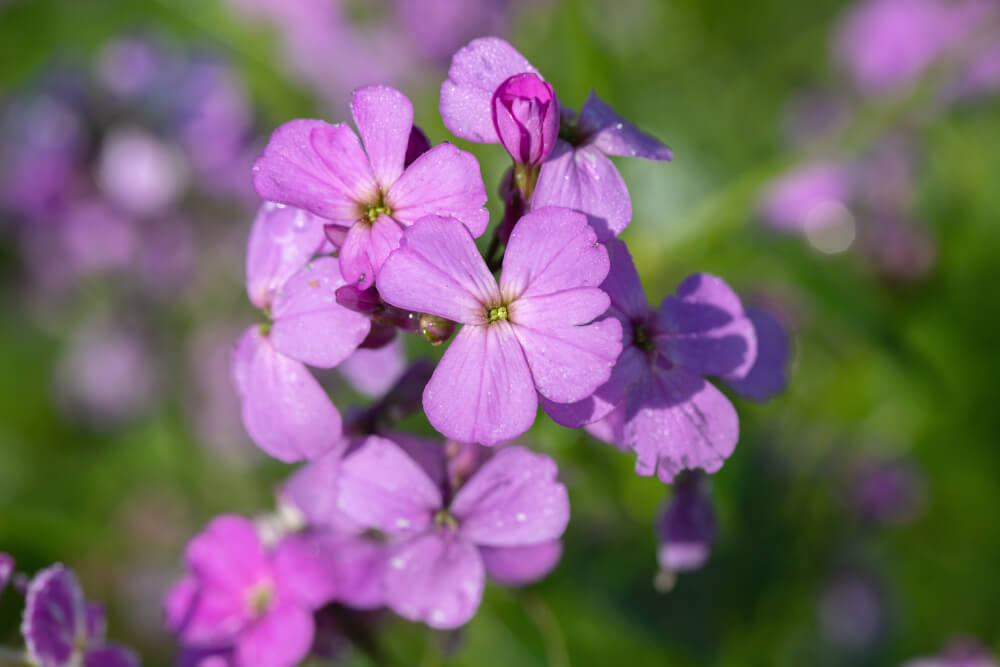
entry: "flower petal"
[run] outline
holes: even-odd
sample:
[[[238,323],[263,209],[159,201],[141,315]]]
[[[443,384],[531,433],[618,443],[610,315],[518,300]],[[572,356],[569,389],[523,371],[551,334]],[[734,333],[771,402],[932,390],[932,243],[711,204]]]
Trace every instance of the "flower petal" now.
[[[628,157],[635,157],[660,161],[670,161],[673,156],[671,150],[655,138],[644,133],[621,117],[592,90],[581,110],[578,119],[578,126],[589,138],[590,143],[598,148],[605,154]]]
[[[334,599],[337,589],[337,581],[335,575],[327,566],[324,550],[314,538],[308,535],[289,535],[279,543],[273,554],[275,572],[279,590],[279,598],[292,601],[299,606],[315,610]]]
[[[720,391],[700,377],[676,366],[673,370],[651,369],[631,388],[626,399],[624,439],[629,448],[637,452],[636,473],[645,477],[656,473],[663,482],[670,483],[681,470],[699,468],[711,473],[717,471],[734,450],[738,437],[739,427],[737,414],[731,403]]]
[[[262,336],[256,326],[248,329],[241,339],[233,355],[232,368],[234,379],[242,404],[241,411],[244,425],[254,442],[268,454],[284,462],[315,458],[339,443],[342,425],[340,414],[325,392],[303,364],[277,352],[268,338]]]
[[[391,255],[384,265],[378,279],[378,290],[385,301],[402,309],[432,314],[452,320],[467,323],[483,323],[486,317],[485,307],[499,302],[499,292],[495,280],[488,270],[469,233],[455,220],[450,218],[426,217],[405,231],[399,249]]]
[[[524,354],[510,324],[505,321],[485,326],[466,325],[456,335],[424,390],[423,405],[429,421],[441,434],[458,441],[492,445],[514,438],[530,428],[537,412],[538,398]]]
[[[36,574],[28,585],[21,629],[29,656],[35,663],[49,667],[68,667],[71,663],[77,642],[85,636],[85,610],[83,593],[75,574],[63,565],[57,563]]]
[[[543,410],[557,423],[570,428],[577,428],[603,419],[617,407],[623,405],[628,387],[641,375],[647,362],[644,353],[632,345],[626,345],[615,364],[608,381],[599,387],[588,397],[572,403],[561,403],[549,400],[543,396],[541,402]]]
[[[337,507],[338,487],[341,460],[343,453],[340,448],[334,448],[299,468],[285,483],[279,494],[282,501],[290,505],[300,512],[309,526],[315,528],[339,525],[337,518],[339,511]]]
[[[373,349],[359,348],[338,366],[338,371],[347,381],[355,391],[369,398],[377,398],[385,394],[403,374],[406,362],[404,346],[401,337],[397,336],[389,343],[379,348]]]
[[[454,217],[465,225],[473,236],[478,238],[485,231],[489,216],[488,211],[484,208],[487,198],[478,162],[472,154],[461,150],[450,144],[442,144],[431,149],[415,160],[392,186],[384,198],[390,208],[394,219],[404,226],[412,225],[421,218],[429,215]]]
[[[740,395],[753,400],[763,402],[784,390],[788,383],[787,368],[789,357],[789,344],[788,337],[781,324],[768,312],[757,308],[746,308],[746,315],[753,324],[757,345],[757,352],[755,360],[748,373],[741,379],[727,379],[727,384]]]
[[[559,141],[549,159],[542,165],[532,200],[532,210],[548,206],[560,206],[580,211],[587,215],[601,242],[606,242],[620,234],[632,219],[632,209],[628,190],[618,170],[608,157],[596,147],[587,145],[574,149],[567,142]]]
[[[549,541],[561,537],[569,520],[570,511],[567,490],[558,480],[558,469],[552,458],[532,452],[521,446],[504,447],[484,464],[460,489],[451,505],[450,511],[459,522],[459,531],[463,537],[479,545],[492,546],[520,546]]]
[[[632,322],[645,322],[650,313],[650,308],[643,289],[640,278],[630,253],[625,243],[617,238],[606,243],[610,266],[608,273],[600,288],[607,293],[613,306],[623,314],[626,319]]]
[[[278,352],[291,358],[316,367],[334,367],[353,353],[368,334],[372,323],[367,316],[344,307],[337,302],[335,291],[346,284],[341,276],[337,260],[331,257],[323,257],[309,263],[288,280],[274,298],[271,314],[274,321],[270,335],[272,344]]]
[[[370,86],[354,90],[352,98],[351,110],[376,180],[383,190],[393,184],[403,172],[403,167],[413,123],[413,107],[407,97],[396,89],[386,86]]]
[[[229,643],[249,620],[242,598],[221,589],[201,586],[197,577],[187,576],[176,583],[167,594],[164,605],[168,628],[186,643],[194,645],[215,645]]]
[[[555,540],[526,546],[504,547],[480,547],[479,551],[484,563],[487,575],[492,579],[506,586],[523,586],[545,578],[555,567],[561,558],[563,549],[561,540]]]
[[[421,621],[436,629],[456,629],[470,620],[478,608],[481,601],[484,585],[484,569],[482,559],[474,545],[452,534],[431,532],[404,543],[393,552],[385,576],[386,598],[388,606],[401,616],[410,620]]]
[[[348,606],[358,609],[375,609],[385,604],[383,580],[389,554],[390,547],[388,543],[361,535],[344,535],[332,533],[317,535],[316,539],[326,557],[326,565],[337,583],[336,600]]]
[[[500,285],[502,295],[509,300],[556,293],[579,287],[598,287],[606,277],[610,268],[607,250],[597,243],[595,232],[587,223],[585,216],[565,208],[551,207],[532,211],[517,222],[511,235],[504,256]],[[601,310],[593,314],[587,321],[603,313],[607,304]]]
[[[242,598],[242,594],[271,570],[268,558],[252,521],[233,515],[223,515],[213,519],[188,545],[185,553],[186,561],[192,573],[205,584],[231,592],[234,597]]]
[[[131,650],[127,648],[113,645],[104,645],[99,648],[91,649],[86,652],[83,663],[84,667],[139,667],[140,663],[138,656]]]
[[[264,199],[305,209],[317,215],[348,225],[360,216],[359,202],[375,201],[377,193],[375,178],[368,160],[356,136],[350,128],[343,124],[333,125],[317,120],[297,119],[281,125],[275,130],[263,152],[253,166],[253,180],[256,191]]]
[[[660,353],[678,365],[702,375],[714,375],[732,379],[744,378],[752,367],[757,353],[757,342],[753,324],[745,315],[739,296],[720,278],[709,274],[699,273],[687,277],[678,288],[677,295],[665,298],[658,313],[656,338]]]
[[[298,664],[308,653],[312,643],[315,628],[312,613],[294,604],[281,604],[274,607],[264,616],[258,620],[241,635],[236,646],[236,662],[240,665],[253,665],[257,667],[290,667]]]
[[[304,210],[266,201],[259,209],[252,226],[249,238],[246,261],[246,279],[248,296],[253,304],[260,309],[268,308],[274,293],[320,249],[324,242],[323,220]]]
[[[526,72],[537,73],[536,69],[506,41],[495,37],[487,37],[473,40],[453,55],[446,82],[441,87],[440,110],[444,124],[456,136],[479,143],[495,143],[500,142],[493,123],[490,103],[494,92],[503,81],[516,74]]]
[[[376,436],[369,436],[359,449],[348,455],[341,464],[338,505],[343,513],[363,528],[374,528],[382,532],[392,534],[419,531],[429,525],[435,512],[441,508],[443,503],[440,491],[427,476],[421,467],[392,441]]]

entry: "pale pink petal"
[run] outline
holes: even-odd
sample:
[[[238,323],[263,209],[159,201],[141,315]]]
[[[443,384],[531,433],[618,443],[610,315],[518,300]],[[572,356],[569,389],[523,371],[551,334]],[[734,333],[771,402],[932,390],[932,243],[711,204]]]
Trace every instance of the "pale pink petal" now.
[[[236,662],[240,665],[252,665],[256,667],[293,667],[306,657],[312,644],[315,626],[313,617],[311,612],[294,604],[279,604],[274,607],[264,616],[255,622],[246,632],[242,633],[236,645]]]
[[[338,371],[347,381],[355,391],[369,398],[375,398],[383,396],[403,374],[406,362],[404,345],[400,337],[396,336],[390,343],[376,349],[360,348],[338,366]]]
[[[429,215],[454,217],[465,225],[474,237],[478,237],[485,231],[489,216],[488,211],[484,208],[487,198],[478,162],[472,154],[461,150],[450,144],[443,144],[433,148],[416,159],[393,185],[385,196],[385,202],[392,211],[391,215],[403,226],[411,225],[422,218]]]
[[[334,572],[328,567],[323,547],[311,535],[291,535],[284,538],[278,545],[273,554],[275,574],[278,585],[278,599],[290,601],[299,606],[315,610],[334,599],[337,591],[338,583]]]
[[[495,280],[488,270],[469,233],[456,221],[450,218],[426,217],[405,231],[399,249],[388,258],[379,275],[377,287],[384,300],[402,309],[432,314],[452,320],[467,323],[481,323],[485,321],[488,307],[499,303],[500,296]]]
[[[466,325],[453,340],[426,387],[423,396],[424,409],[431,424],[445,436],[458,441],[492,445],[512,439],[531,427],[537,411],[538,398],[524,354],[510,324],[502,321],[486,326]]]
[[[500,286],[504,298],[510,300],[532,296],[551,294],[578,287],[598,287],[607,276],[610,265],[606,249],[597,243],[597,237],[584,216],[579,213],[563,208],[550,207],[533,211],[520,219],[511,234],[504,257]],[[604,309],[592,315],[590,319],[603,313]]]
[[[372,323],[366,315],[345,308],[337,302],[335,291],[346,284],[341,276],[337,260],[330,257],[322,257],[308,264],[289,279],[274,297],[271,312],[273,323],[270,334],[271,342],[278,352],[291,358],[316,367],[333,367],[351,355],[368,334]]]
[[[383,580],[391,545],[384,541],[362,535],[334,534],[327,533],[315,537],[325,555],[325,562],[337,584],[336,600],[348,606],[359,609],[374,609],[385,604]]]
[[[627,188],[618,170],[608,157],[596,147],[587,145],[574,148],[563,141],[559,141],[549,159],[542,165],[532,200],[532,210],[548,206],[566,207],[586,213],[601,242],[606,242],[619,234],[627,227],[632,217],[631,202]]]
[[[281,501],[289,504],[302,514],[310,527],[325,527],[332,524],[336,524],[339,511],[337,507],[338,485],[343,445],[330,450],[299,468],[285,483],[280,492]]]
[[[592,436],[623,451],[630,451],[625,439],[626,411],[626,405],[624,401],[599,420],[586,425],[584,429]]]
[[[397,548],[391,556],[385,576],[386,599],[388,606],[401,616],[410,620],[423,622],[436,629],[454,629],[468,622],[480,606],[484,585],[484,567],[478,551],[474,545],[452,534],[432,532],[408,541]]]
[[[347,283],[355,285],[360,289],[364,289],[368,287],[374,282],[376,274],[372,264],[369,251],[373,243],[372,238],[373,225],[366,219],[355,222],[347,231],[339,251],[339,260],[341,273]]]
[[[744,378],[727,380],[727,384],[739,394],[753,400],[762,402],[785,390],[788,382],[787,368],[789,357],[789,345],[788,336],[781,324],[766,311],[756,308],[746,308],[746,315],[753,324],[757,342],[757,352],[755,362]]]
[[[333,125],[317,120],[297,119],[278,127],[253,167],[254,188],[263,199],[302,208],[323,217],[349,225],[361,215],[360,202],[370,202],[376,200],[377,186],[368,160],[354,132],[345,125]]]
[[[490,459],[461,487],[450,507],[451,514],[457,519],[462,537],[482,546],[520,546],[549,541],[561,537],[569,520],[570,508],[566,489],[558,480],[558,469],[552,458],[532,452],[521,446],[512,446],[501,449]]]
[[[395,182],[403,172],[403,167],[413,123],[413,107],[407,97],[399,91],[387,86],[370,86],[355,90],[352,97],[351,111],[370,161],[375,178],[383,191]]]
[[[663,482],[670,483],[680,470],[700,468],[710,473],[718,471],[734,450],[739,434],[738,416],[731,403],[720,391],[697,375],[677,367],[671,370],[652,369],[631,387],[626,400],[624,437],[627,445],[637,453],[636,472],[643,476],[657,474]]]
[[[252,303],[260,309],[268,308],[274,293],[320,249],[324,241],[323,220],[304,210],[266,201],[260,208],[252,225],[247,249],[246,266],[247,293]]]
[[[643,322],[648,318],[650,310],[640,278],[626,244],[617,238],[606,243],[610,261],[610,268],[607,276],[601,285],[601,289],[607,293],[611,300],[612,305],[623,314],[626,319],[635,322]]]
[[[648,363],[644,352],[631,345],[627,345],[616,362],[608,381],[599,387],[588,397],[574,403],[559,403],[542,397],[541,404],[544,411],[557,423],[570,428],[577,428],[603,419],[613,410],[623,404],[628,387],[640,376]]]
[[[556,540],[525,546],[503,547],[480,547],[480,554],[483,560],[487,576],[505,586],[523,586],[545,578],[555,567],[561,558],[563,549],[561,540]]]
[[[304,365],[277,352],[267,337],[261,335],[258,327],[254,326],[246,331],[233,354],[232,369],[235,384],[241,396],[243,422],[248,433],[258,446],[272,456],[284,462],[315,458],[340,443],[342,425],[340,414],[323,389]]]
[[[338,503],[340,510],[362,528],[374,528],[388,534],[407,533],[422,530],[431,523],[435,512],[442,507],[441,493],[417,463],[392,441],[376,436],[369,436],[359,449],[348,455],[341,464]]]
[[[196,644],[222,644],[231,641],[250,619],[242,595],[215,588],[202,586],[197,577],[189,576],[180,580],[168,591],[164,605],[168,628],[187,643]]]
[[[446,81],[441,85],[440,112],[445,125],[456,136],[475,142],[496,144],[499,140],[492,120],[491,101],[494,91],[509,77],[522,72],[538,73],[536,69],[508,43],[496,37],[474,39],[453,56]]]
[[[671,150],[656,139],[642,132],[620,116],[592,90],[581,110],[578,119],[578,127],[587,137],[587,141],[601,150],[604,154],[628,157],[637,157],[651,160],[668,161],[673,158]]]
[[[687,277],[678,288],[676,295],[665,298],[658,313],[656,338],[660,353],[678,365],[702,375],[715,375],[731,379],[741,379],[749,372],[757,356],[757,341],[753,324],[745,315],[740,299],[722,279],[709,274],[699,273]]]

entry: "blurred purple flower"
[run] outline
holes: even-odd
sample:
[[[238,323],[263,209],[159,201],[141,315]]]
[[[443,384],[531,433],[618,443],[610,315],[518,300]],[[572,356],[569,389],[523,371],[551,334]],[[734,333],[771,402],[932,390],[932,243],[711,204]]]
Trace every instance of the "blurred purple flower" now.
[[[334,125],[312,120],[295,120],[278,127],[254,167],[254,186],[263,199],[300,207],[349,229],[339,251],[340,267],[346,281],[362,289],[372,285],[386,258],[398,245],[404,229],[426,215],[448,215],[463,223],[476,238],[482,234],[487,224],[486,193],[475,157],[448,144],[442,144],[421,155],[408,169],[404,164],[413,124],[413,107],[401,92],[385,86],[371,86],[354,91],[351,111],[364,145],[347,125]]]
[[[667,484],[682,470],[700,468],[712,473],[718,470],[735,448],[739,430],[737,413],[727,398],[703,377],[716,376],[729,381],[747,379],[757,357],[757,339],[754,325],[744,311],[738,296],[719,278],[706,274],[695,274],[682,281],[676,295],[665,298],[658,313],[649,308],[635,266],[624,242],[614,241],[608,244],[612,267],[601,287],[612,299],[606,320],[618,320],[622,326],[624,346],[609,380],[586,399],[563,406],[543,400],[543,407],[556,422],[572,428],[583,426],[595,437],[637,454],[636,473],[645,476],[656,474]]]
[[[73,667],[81,664],[87,667],[139,667],[138,657],[129,649],[105,643],[106,623],[103,607],[98,603],[87,601],[73,572],[61,565],[56,564],[36,574],[28,586],[21,629],[31,662],[42,667]]]
[[[834,576],[822,591],[817,610],[820,628],[826,640],[844,651],[852,652],[863,651],[871,647],[883,633],[887,622],[884,595],[878,583],[871,575],[859,570],[845,569]]]
[[[187,176],[187,166],[178,148],[137,127],[121,126],[113,129],[105,136],[100,151],[96,177],[104,195],[121,208],[133,214],[146,216],[159,213],[172,206],[177,200],[186,186]]]
[[[913,463],[897,458],[883,458],[864,462],[851,470],[846,491],[846,502],[866,519],[884,524],[900,524],[913,520],[922,509],[925,499],[925,490],[923,477]]]
[[[153,84],[166,64],[162,54],[151,42],[138,38],[122,38],[110,42],[103,47],[98,57],[97,72],[103,86],[115,94],[124,97],[131,97],[147,91]]]
[[[4,552],[0,552],[0,594],[1,594],[14,574],[16,562],[12,556]]]
[[[384,395],[402,375],[405,369],[405,352],[403,343],[397,336],[388,344],[376,349],[359,348],[337,367],[338,371],[356,391],[370,398],[376,398]]]
[[[799,233],[835,222],[836,212],[849,206],[855,197],[856,177],[853,167],[849,163],[833,162],[816,162],[807,164],[784,175],[770,185],[762,197],[760,208],[762,216],[769,225],[780,231]]]
[[[598,287],[608,271],[607,254],[583,215],[570,210],[551,207],[527,214],[516,226],[507,245],[499,285],[486,266],[467,230],[453,219],[428,216],[406,230],[400,248],[389,257],[378,280],[378,288],[386,302],[403,309],[432,314],[464,325],[455,337],[424,390],[423,405],[431,424],[445,436],[460,441],[492,445],[511,439],[526,431],[534,422],[540,395],[552,402],[580,401],[607,380],[621,347],[621,326],[613,319],[591,322],[608,308],[608,297]]]
[[[988,648],[975,639],[962,638],[952,641],[938,656],[914,659],[905,663],[902,667],[1000,667],[1000,663],[992,656]]]
[[[461,0],[395,0],[395,8],[402,20],[408,35],[425,59],[444,65],[459,46],[476,37],[504,32],[513,4],[512,0],[484,0],[472,3]]]
[[[207,649],[211,651],[232,647],[237,665],[261,667],[291,667],[305,657],[312,643],[314,631],[313,612],[332,599],[336,584],[320,560],[318,553],[306,537],[286,536],[272,549],[261,542],[252,522],[240,517],[224,515],[216,518],[189,544],[186,553],[187,574],[175,584],[164,601],[168,626],[180,639],[186,649]]]

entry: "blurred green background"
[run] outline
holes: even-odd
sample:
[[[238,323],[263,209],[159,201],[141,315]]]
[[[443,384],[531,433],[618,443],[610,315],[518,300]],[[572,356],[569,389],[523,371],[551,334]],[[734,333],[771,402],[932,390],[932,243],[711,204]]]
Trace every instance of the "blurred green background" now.
[[[789,390],[764,406],[734,398],[743,427],[737,451],[711,482],[720,520],[719,542],[707,566],[679,577],[671,591],[657,591],[654,518],[670,491],[659,482],[633,475],[631,457],[541,417],[526,440],[557,457],[574,508],[562,563],[547,580],[521,591],[490,586],[478,616],[458,633],[443,634],[387,617],[378,636],[401,665],[896,665],[966,635],[1000,649],[1000,521],[1000,412],[997,408],[1000,261],[1000,102],[995,95],[929,113],[926,90],[872,100],[853,95],[831,58],[831,33],[850,5],[839,1],[556,0],[507,6],[504,34],[553,84],[563,103],[578,108],[592,87],[624,116],[672,146],[673,164],[620,161],[636,214],[626,234],[653,304],[694,270],[716,272],[750,300],[771,306],[790,330],[792,348]],[[58,560],[76,569],[88,595],[109,605],[111,638],[137,647],[148,665],[172,664],[174,647],[159,618],[159,597],[180,571],[182,546],[215,514],[267,512],[275,486],[290,472],[241,440],[223,453],[205,445],[191,421],[200,396],[191,388],[194,342],[205,327],[239,327],[256,320],[242,287],[242,253],[253,207],[187,198],[200,244],[204,228],[229,245],[229,253],[200,250],[198,286],[146,317],[143,298],[105,280],[81,286],[70,300],[50,302],[25,279],[28,268],[9,224],[0,226],[0,543],[29,574]],[[6,102],[40,84],[53,66],[89,68],[110,40],[139,33],[180,49],[207,53],[232,68],[249,93],[257,138],[291,117],[348,120],[345,89],[324,96],[287,66],[280,30],[218,1],[9,0],[0,7],[0,98]],[[919,148],[908,212],[930,234],[937,257],[925,274],[904,281],[885,276],[862,252],[820,253],[801,237],[773,232],[760,222],[757,202],[768,180],[817,151],[859,156],[884,133],[902,130]],[[61,408],[56,387],[59,364],[75,327],[108,309],[142,321],[161,374],[149,407],[114,425],[91,422]],[[920,498],[906,521],[876,522],[859,516],[849,497],[856,468],[883,459],[900,460],[915,471]],[[791,146],[786,138],[789,104],[818,88],[857,110],[839,131]],[[443,64],[428,57],[396,83],[415,101],[416,118],[433,142],[451,140],[436,111]],[[499,217],[495,191],[508,160],[500,148],[455,142],[480,157],[494,221]],[[8,590],[0,600],[0,644],[19,646],[20,595]],[[340,9],[349,25],[389,22],[390,6],[354,0]],[[379,49],[395,39],[390,35],[361,39],[391,70],[409,64],[405,51]],[[323,63],[334,85],[339,67],[356,67],[333,57]],[[363,655],[347,651],[345,664],[368,665]],[[338,385],[339,407],[357,397]],[[413,339],[409,351],[425,355],[429,349]]]

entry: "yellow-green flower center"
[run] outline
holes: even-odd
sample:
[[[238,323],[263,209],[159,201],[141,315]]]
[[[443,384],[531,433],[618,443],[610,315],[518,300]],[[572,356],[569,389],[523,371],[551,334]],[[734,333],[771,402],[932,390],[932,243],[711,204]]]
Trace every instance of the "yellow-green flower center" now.
[[[487,318],[490,323],[509,319],[509,314],[507,305],[499,305],[489,309],[487,313]]]
[[[458,522],[456,518],[449,513],[447,509],[441,509],[434,514],[434,525],[440,528],[454,529],[458,527]]]
[[[269,582],[262,582],[254,587],[249,593],[247,597],[247,602],[251,612],[252,616],[256,618],[262,616],[269,608],[273,598],[273,588]]]

